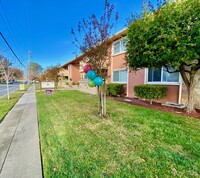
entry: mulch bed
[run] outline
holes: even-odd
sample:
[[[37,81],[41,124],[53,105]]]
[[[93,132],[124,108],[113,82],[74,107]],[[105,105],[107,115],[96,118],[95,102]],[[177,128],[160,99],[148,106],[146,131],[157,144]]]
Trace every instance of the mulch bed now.
[[[200,110],[198,109],[196,109],[196,112],[188,113],[187,114],[186,109],[174,108],[176,107],[164,106],[160,104],[162,103],[155,102],[154,101],[151,105],[149,101],[147,101],[135,98],[129,98],[125,97],[127,98],[121,97],[108,97],[111,99],[118,101],[127,103],[133,105],[141,106],[142,107],[154,109],[167,112],[173,113],[179,115],[191,117],[200,119]]]

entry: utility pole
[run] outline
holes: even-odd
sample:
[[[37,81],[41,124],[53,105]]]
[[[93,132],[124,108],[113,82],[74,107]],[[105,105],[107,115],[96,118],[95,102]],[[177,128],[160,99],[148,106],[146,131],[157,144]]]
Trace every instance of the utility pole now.
[[[31,51],[28,51],[28,69],[27,76],[28,74],[27,78],[28,80],[28,84],[30,84],[30,63],[31,55]]]

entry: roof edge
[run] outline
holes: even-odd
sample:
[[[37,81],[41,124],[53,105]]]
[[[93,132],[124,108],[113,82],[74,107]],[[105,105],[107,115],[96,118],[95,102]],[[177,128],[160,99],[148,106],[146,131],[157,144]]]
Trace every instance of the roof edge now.
[[[126,36],[128,28],[129,27],[125,27],[125,28],[116,33],[110,37],[108,39],[110,43],[111,43],[116,40],[124,36]],[[82,54],[81,54],[73,59],[69,61],[60,67],[66,68],[64,67],[66,67],[70,64],[75,63],[73,62],[77,62],[82,59],[85,55],[84,53]]]

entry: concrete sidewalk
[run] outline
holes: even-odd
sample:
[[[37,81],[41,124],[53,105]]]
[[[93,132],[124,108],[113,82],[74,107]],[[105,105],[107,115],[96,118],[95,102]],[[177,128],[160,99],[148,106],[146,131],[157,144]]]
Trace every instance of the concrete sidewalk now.
[[[42,171],[40,151],[39,140],[36,103],[35,90],[34,86],[31,86],[29,89],[21,98],[0,124],[0,178],[42,178]]]

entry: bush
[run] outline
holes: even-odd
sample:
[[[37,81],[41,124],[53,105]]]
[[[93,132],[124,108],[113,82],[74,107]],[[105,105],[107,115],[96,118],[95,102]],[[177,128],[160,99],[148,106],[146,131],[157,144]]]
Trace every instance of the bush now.
[[[113,84],[107,84],[107,90],[106,91],[107,95],[115,96],[118,95],[122,95],[123,91],[123,84],[117,84],[111,83]]]
[[[151,104],[152,103],[152,99],[159,99],[165,97],[167,94],[167,88],[166,86],[154,85],[137,85],[139,86],[135,86],[134,89],[136,96],[138,96],[140,98],[147,99],[151,100]]]
[[[79,85],[79,82],[72,82],[72,85]]]

